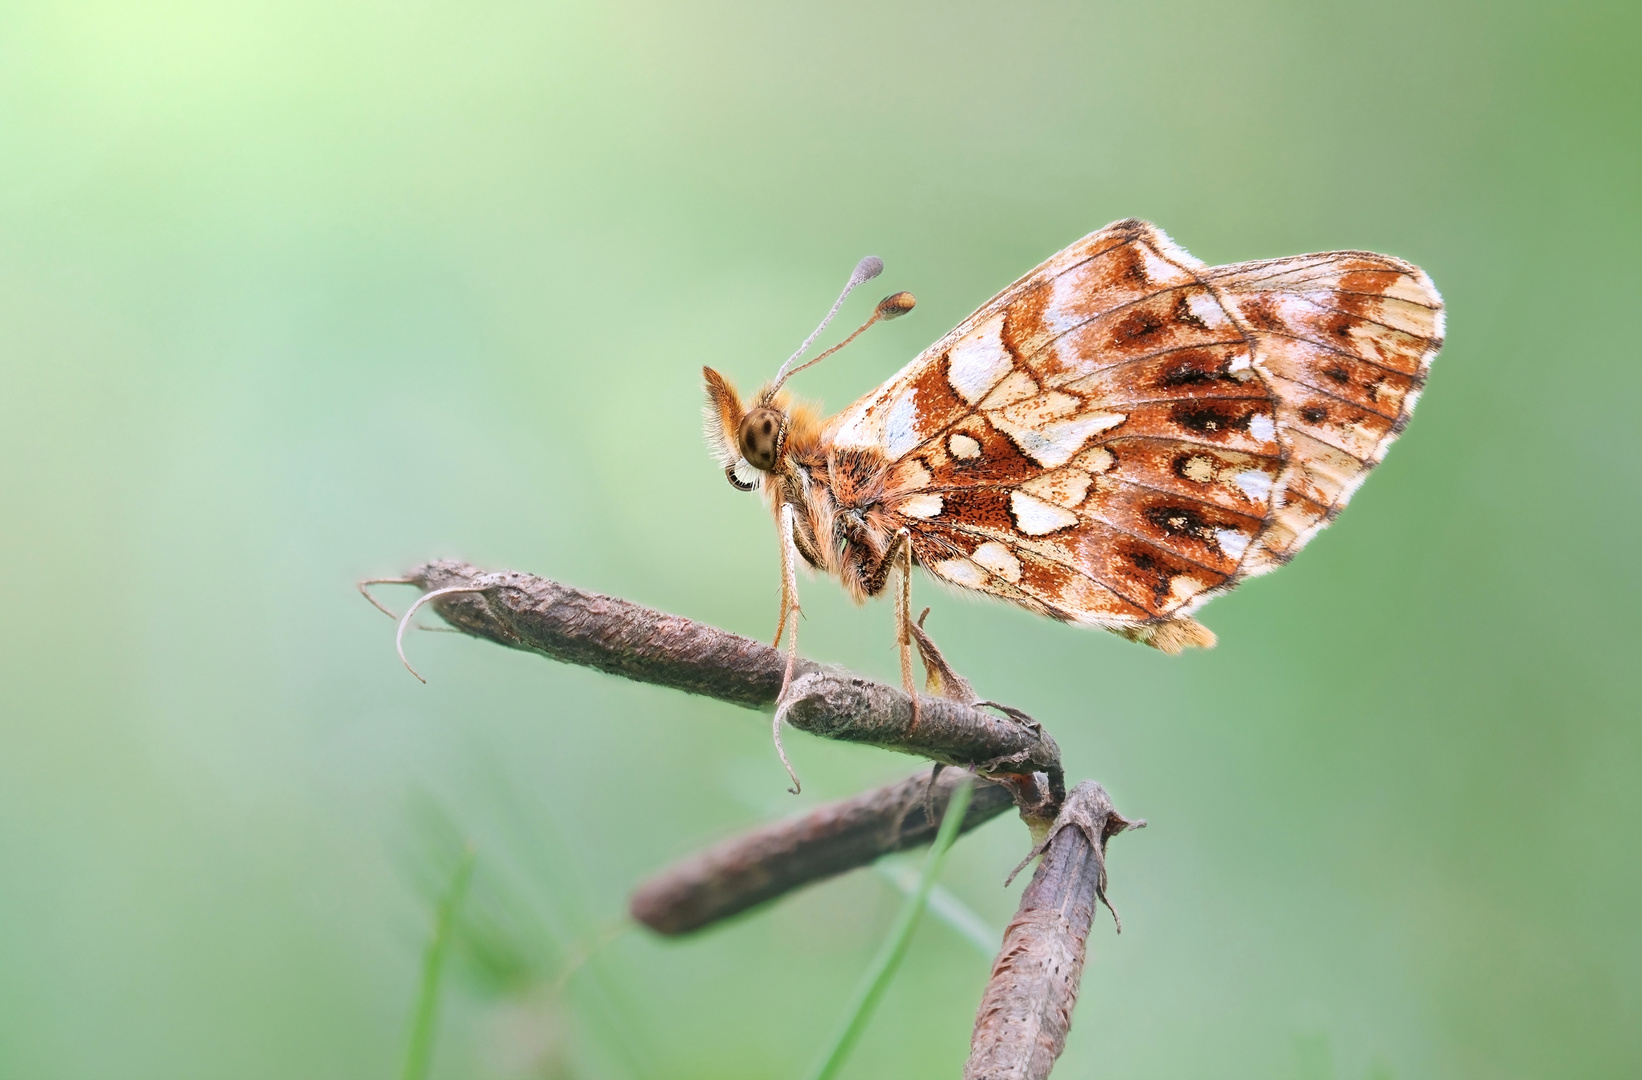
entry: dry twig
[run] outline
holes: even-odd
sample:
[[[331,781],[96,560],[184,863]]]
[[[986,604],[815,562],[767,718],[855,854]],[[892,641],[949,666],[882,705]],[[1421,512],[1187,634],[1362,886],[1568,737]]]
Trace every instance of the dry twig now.
[[[630,911],[636,920],[663,934],[676,935],[698,930],[784,893],[870,863],[883,855],[930,844],[954,786],[967,775],[960,770],[949,769],[936,779],[932,794],[929,774],[921,772],[903,780],[734,837],[667,867],[640,885],[631,898]],[[996,817],[1011,805],[1010,791],[999,784],[979,783],[960,827],[965,832]]]
[[[415,584],[425,593],[401,620],[401,634],[416,608],[427,602],[455,629],[508,646],[628,678],[713,697],[748,708],[772,707],[790,663],[794,664],[784,717],[795,726],[819,736],[873,745],[921,756],[936,763],[935,774],[923,773],[734,838],[671,866],[640,886],[630,902],[634,918],[661,933],[673,935],[695,931],[792,890],[932,840],[953,788],[963,777],[953,765],[982,777],[961,825],[965,831],[993,818],[1013,801],[1029,824],[1048,832],[1027,858],[1044,855],[1006,935],[977,1017],[965,1078],[1045,1078],[1063,1049],[1078,988],[1094,905],[1105,900],[1104,846],[1111,835],[1142,824],[1118,816],[1100,785],[1087,781],[1065,794],[1058,747],[1040,725],[1012,709],[996,706],[1003,717],[987,711],[918,626],[911,628],[936,695],[913,702],[903,690],[787,655],[759,642],[629,602],[512,571],[486,573],[464,562],[428,562],[394,583]]]
[[[1043,1080],[1063,1050],[1080,984],[1087,938],[1097,902],[1106,902],[1105,846],[1108,839],[1125,829],[1143,827],[1146,822],[1126,820],[1114,810],[1104,789],[1093,781],[1083,781],[1067,796],[1059,816],[1033,854],[1044,854],[1009,926],[977,1014],[964,1080]]]
[[[781,687],[788,658],[767,644],[620,599],[587,592],[534,576],[511,571],[485,573],[466,563],[443,561],[420,566],[406,577],[434,596],[430,605],[455,628],[505,645],[629,678],[705,695],[753,709],[773,706]],[[910,699],[901,689],[799,658],[790,692],[787,718],[795,727],[823,737],[884,747],[999,778],[1043,773],[1057,789],[1061,774],[1059,747],[1038,725],[943,698],[923,698],[916,728]]]

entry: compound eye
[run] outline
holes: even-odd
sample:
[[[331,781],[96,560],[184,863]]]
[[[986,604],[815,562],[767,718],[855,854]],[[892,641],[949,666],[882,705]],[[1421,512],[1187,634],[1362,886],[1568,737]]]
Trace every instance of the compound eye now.
[[[767,472],[773,471],[776,465],[778,449],[784,421],[783,415],[777,410],[761,407],[750,411],[741,422],[738,438],[739,450],[747,462],[757,469]]]

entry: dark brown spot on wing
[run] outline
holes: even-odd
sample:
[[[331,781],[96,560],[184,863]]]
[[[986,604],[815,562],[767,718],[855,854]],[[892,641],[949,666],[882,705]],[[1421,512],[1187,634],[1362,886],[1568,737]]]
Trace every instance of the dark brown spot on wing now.
[[[1180,426],[1194,432],[1212,435],[1232,431],[1247,431],[1250,419],[1249,415],[1218,407],[1190,404],[1176,406],[1172,411],[1172,419]]]
[[[1260,437],[1264,429],[1255,423],[1258,417],[1272,418],[1273,403],[1262,388],[1260,397],[1137,403],[1123,408],[1127,418],[1120,428],[1114,429],[1112,438],[1155,438],[1257,454],[1275,455],[1281,452],[1274,436]]]
[[[1272,336],[1260,342],[1262,367],[1270,374],[1391,419],[1399,416],[1409,393],[1424,383],[1422,378],[1393,370],[1318,344],[1288,337]]]
[[[1281,332],[1288,328],[1288,324],[1279,311],[1273,298],[1266,296],[1258,296],[1241,300],[1238,304],[1239,310],[1244,319],[1256,329],[1274,332]]]
[[[1079,512],[1127,534],[1148,541],[1152,546],[1212,573],[1222,575],[1234,572],[1242,549],[1233,544],[1236,555],[1226,549],[1221,537],[1235,534],[1249,541],[1259,533],[1265,506],[1250,506],[1247,511],[1234,510],[1205,497],[1203,492],[1176,481],[1159,490],[1127,481],[1098,483],[1098,492],[1086,500]]]
[[[1113,330],[1114,337],[1123,339],[1127,343],[1136,342],[1149,337],[1165,327],[1165,322],[1152,312],[1142,309],[1133,312],[1121,320]]]
[[[1172,536],[1184,536],[1207,542],[1213,542],[1214,534],[1213,529],[1196,509],[1190,507],[1160,503],[1146,508],[1143,512],[1146,519],[1155,527]]]
[[[1121,583],[1126,592],[1132,594],[1151,618],[1161,617],[1178,608],[1186,601],[1177,595],[1177,581],[1183,578],[1191,584],[1191,595],[1225,582],[1225,576],[1209,573],[1178,558],[1163,549],[1144,541],[1126,537],[1114,541],[1108,565],[1109,570]]]
[[[1250,352],[1240,340],[1235,343],[1180,348],[1110,366],[1061,387],[1107,409],[1121,412],[1135,402],[1230,398],[1264,398],[1270,395],[1250,366]]]

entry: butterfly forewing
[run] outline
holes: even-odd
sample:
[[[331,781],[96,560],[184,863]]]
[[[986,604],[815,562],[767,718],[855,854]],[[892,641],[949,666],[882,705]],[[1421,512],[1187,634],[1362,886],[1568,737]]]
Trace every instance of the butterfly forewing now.
[[[1208,269],[1147,223],[1126,220],[1083,238],[1005,290],[880,388],[833,419],[826,434],[834,453],[883,461],[882,505],[910,530],[918,561],[938,577],[1063,619],[1121,627],[1148,624],[1189,612],[1211,595],[1290,556],[1342,504],[1404,423],[1440,335],[1440,301],[1420,271],[1387,258],[1347,252]]]

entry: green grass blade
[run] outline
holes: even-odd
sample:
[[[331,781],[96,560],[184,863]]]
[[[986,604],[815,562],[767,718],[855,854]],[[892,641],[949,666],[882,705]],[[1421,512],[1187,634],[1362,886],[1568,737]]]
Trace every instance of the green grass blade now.
[[[430,1066],[436,1026],[438,993],[444,964],[454,932],[459,910],[472,875],[474,853],[470,847],[464,849],[447,891],[437,906],[434,930],[424,955],[421,981],[401,1072],[401,1080],[425,1080]]]
[[[970,907],[944,886],[937,884],[930,891],[927,903],[928,913],[945,924],[971,945],[989,961],[996,955],[1002,940],[1002,931],[992,926]],[[909,865],[894,865],[881,861],[873,867],[877,873],[906,896],[915,894],[920,873]]]
[[[971,796],[971,783],[966,781],[954,789],[934,843],[926,860],[917,887],[904,904],[882,946],[865,973],[830,1040],[825,1052],[808,1074],[807,1080],[832,1080],[870,1021],[878,1003],[894,976],[905,954],[946,855],[957,835]]]

